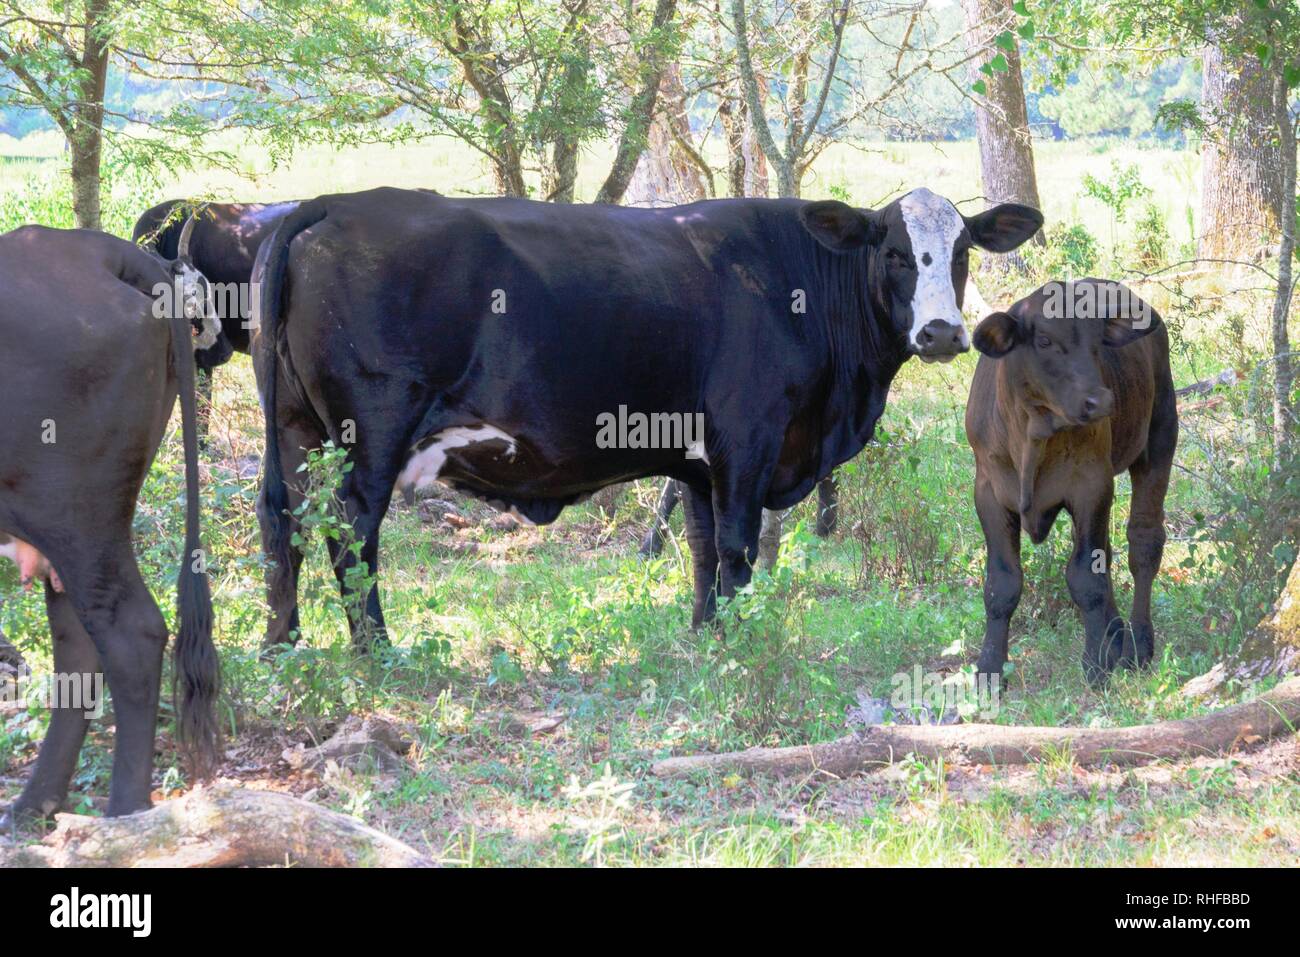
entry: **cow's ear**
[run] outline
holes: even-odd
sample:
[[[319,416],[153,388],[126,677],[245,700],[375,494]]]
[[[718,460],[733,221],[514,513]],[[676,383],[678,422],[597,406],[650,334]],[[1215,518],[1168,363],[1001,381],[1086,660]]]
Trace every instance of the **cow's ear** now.
[[[861,248],[871,242],[877,228],[871,216],[838,201],[828,200],[810,202],[801,207],[799,215],[804,226],[822,245],[835,252],[847,252]]]
[[[1044,220],[1041,213],[1031,207],[1010,203],[1004,203],[971,217],[963,217],[973,242],[981,248],[997,253],[1009,252],[1033,237],[1042,227]]]
[[[1098,292],[1097,301],[1100,307],[1100,318],[1104,319],[1103,344],[1112,347],[1121,347],[1146,336],[1162,322],[1160,315],[1147,302],[1120,283],[1105,283],[1106,289]]]
[[[972,338],[972,344],[980,353],[995,359],[1005,356],[1021,341],[1021,328],[1017,319],[1006,312],[994,312],[985,318],[977,327]]]

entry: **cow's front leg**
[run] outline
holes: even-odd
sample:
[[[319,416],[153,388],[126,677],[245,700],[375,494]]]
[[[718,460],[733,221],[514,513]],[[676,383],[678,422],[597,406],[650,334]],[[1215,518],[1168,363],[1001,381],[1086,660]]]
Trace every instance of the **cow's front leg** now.
[[[765,480],[744,482],[728,476],[714,486],[713,497],[715,536],[719,566],[719,595],[728,599],[750,582],[758,552],[767,471],[759,471]]]
[[[991,486],[977,477],[975,501],[986,544],[986,567],[983,594],[986,617],[985,633],[977,667],[977,674],[995,677],[1000,681],[1008,653],[1009,623],[1021,599],[1023,580],[1020,547],[1020,514],[1002,507]]]
[[[692,617],[692,628],[697,628],[715,617],[719,562],[715,534],[715,527],[711,495],[694,490],[682,483],[680,487],[685,517],[686,537],[691,553],[694,576],[694,605]]]
[[[1071,509],[1074,531],[1074,548],[1066,572],[1069,591],[1082,616],[1085,632],[1084,670],[1087,681],[1094,686],[1102,684],[1121,659],[1125,628],[1115,602],[1110,571],[1112,557],[1109,536],[1109,515],[1113,494],[1113,481],[1108,475],[1103,483],[1080,482],[1080,487],[1102,487],[1103,491],[1095,500],[1076,505]]]

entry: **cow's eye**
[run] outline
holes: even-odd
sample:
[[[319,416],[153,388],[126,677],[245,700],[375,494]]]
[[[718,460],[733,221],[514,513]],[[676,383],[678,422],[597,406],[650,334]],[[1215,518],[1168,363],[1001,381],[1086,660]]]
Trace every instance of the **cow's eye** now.
[[[1039,334],[1036,339],[1036,346],[1040,349],[1047,349],[1051,347],[1052,343],[1051,339],[1049,337]]]
[[[908,256],[900,250],[895,248],[892,248],[887,251],[886,256],[890,265],[904,267],[908,265]]]

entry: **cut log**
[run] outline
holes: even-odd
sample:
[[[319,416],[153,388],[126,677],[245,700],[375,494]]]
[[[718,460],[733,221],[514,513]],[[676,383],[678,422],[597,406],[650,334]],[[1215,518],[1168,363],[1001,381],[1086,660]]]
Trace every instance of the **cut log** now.
[[[17,850],[6,863],[10,866],[43,867],[432,867],[435,862],[406,845],[350,817],[280,793],[243,789],[227,782],[200,789],[136,814],[112,819],[66,814],[56,815],[56,829],[39,845]]]
[[[1055,728],[971,724],[940,726],[874,726],[859,734],[828,743],[782,748],[752,748],[745,751],[669,758],[655,763],[651,772],[660,777],[677,777],[703,771],[725,774],[769,773],[780,776],[822,773],[841,777],[909,755],[979,764],[1018,765],[1067,754],[1080,766],[1139,764],[1158,759],[1176,759],[1225,754],[1242,745],[1294,733],[1300,721],[1300,678],[1293,678],[1254,700],[1198,717],[1123,728]]]

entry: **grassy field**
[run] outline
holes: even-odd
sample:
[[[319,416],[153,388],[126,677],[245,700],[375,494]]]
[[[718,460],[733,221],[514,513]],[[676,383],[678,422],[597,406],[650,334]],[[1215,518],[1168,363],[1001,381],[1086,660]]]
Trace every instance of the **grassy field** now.
[[[893,764],[847,780],[774,781],[727,778],[665,783],[646,774],[653,760],[671,754],[831,739],[846,732],[846,711],[859,697],[889,697],[893,676],[916,668],[952,676],[971,666],[982,634],[982,538],[970,499],[974,465],[960,423],[975,357],[937,368],[910,362],[898,378],[876,444],[843,469],[840,531],[828,542],[809,536],[810,503],[795,511],[777,574],[756,580],[753,623],[700,634],[689,631],[689,559],[679,529],[657,562],[636,557],[656,489],[649,481],[569,511],[547,529],[501,529],[487,510],[456,499],[463,524],[441,522],[430,506],[393,508],[384,527],[382,591],[395,648],[364,661],[353,659],[323,548],[311,557],[302,592],[304,642],[268,665],[257,658],[265,611],[254,505],[261,424],[248,360],[239,358],[217,376],[212,448],[205,461],[206,523],[225,676],[228,761],[221,773],[253,786],[289,791],[358,816],[452,864],[1292,864],[1300,850],[1300,753],[1290,740],[1220,760],[1156,764],[1138,771],[1082,770],[1068,756],[1020,770],[948,765],[901,755]],[[1157,659],[1149,673],[1120,675],[1101,692],[1086,687],[1079,664],[1083,636],[1062,579],[1069,529],[1025,550],[1027,590],[1012,627],[1012,668],[996,722],[1110,727],[1194,714],[1213,706],[1182,696],[1180,686],[1234,647],[1264,609],[1289,546],[1257,555],[1261,529],[1282,504],[1266,501],[1267,382],[1253,377],[1245,385],[1182,405],[1183,437],[1167,508],[1170,542],[1156,592]],[[109,224],[125,232],[134,213],[169,195],[204,193],[220,199],[277,199],[386,183],[472,193],[488,187],[473,156],[439,143],[390,149],[307,150],[279,169],[249,153],[247,181],[212,169],[147,189],[115,184]],[[1114,162],[1137,165],[1169,227],[1168,261],[1177,261],[1195,199],[1197,157],[1176,152],[1051,143],[1038,149],[1040,185],[1049,222],[1078,221],[1099,240],[1102,272],[1122,264],[1129,237],[1098,201],[1080,196],[1084,174],[1107,178]],[[1178,385],[1233,367],[1251,374],[1261,358],[1265,302],[1240,279],[1223,276],[1146,289],[1173,330]],[[959,200],[980,193],[972,144],[889,144],[828,153],[806,194],[841,194],[865,206],[922,183]],[[136,523],[140,562],[167,615],[181,546],[179,436],[174,428],[149,476]],[[321,740],[354,715],[380,715],[397,723],[413,743],[400,770],[331,767],[319,772],[296,770],[283,752]],[[0,222],[63,221],[55,155],[34,138],[0,151],[36,157],[0,163]],[[48,668],[43,603],[0,567],[0,625],[40,669]],[[0,711],[0,803],[17,793],[44,729],[43,714]],[[111,738],[106,721],[85,751],[73,802],[86,811],[104,806]],[[1131,596],[1124,535],[1129,483],[1122,477],[1112,520],[1120,609]],[[1007,301],[1045,276],[982,279],[989,302]],[[181,785],[174,753],[164,734],[158,779],[160,797]],[[593,192],[602,157],[586,157],[580,188]],[[1241,700],[1261,689],[1232,687],[1223,700]]]

